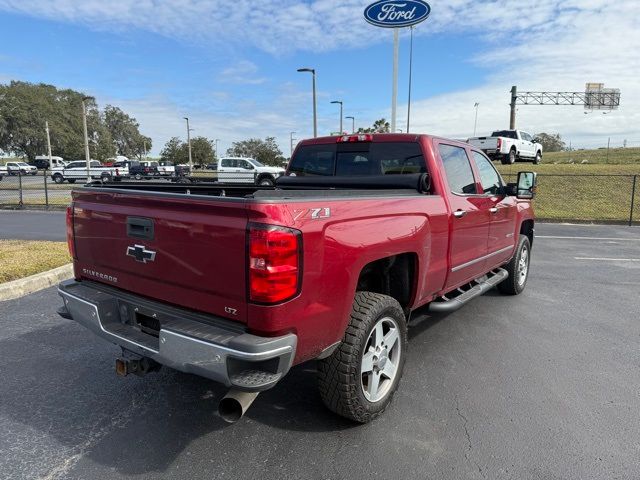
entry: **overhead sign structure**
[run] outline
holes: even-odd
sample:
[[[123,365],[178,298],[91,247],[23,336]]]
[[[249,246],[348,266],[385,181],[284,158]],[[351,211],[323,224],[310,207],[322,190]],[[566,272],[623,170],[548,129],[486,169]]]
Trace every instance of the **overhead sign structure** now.
[[[391,131],[395,133],[396,127],[397,87],[398,69],[399,41],[398,28],[411,27],[425,20],[429,15],[431,11],[429,4],[421,0],[380,0],[371,4],[365,8],[364,13],[365,20],[371,24],[380,27],[394,29],[393,83],[392,92]]]
[[[387,28],[396,28],[413,26],[423,21],[429,16],[431,9],[428,3],[421,0],[405,0],[401,1],[385,0],[380,0],[366,7],[364,14],[366,21],[376,26]]]

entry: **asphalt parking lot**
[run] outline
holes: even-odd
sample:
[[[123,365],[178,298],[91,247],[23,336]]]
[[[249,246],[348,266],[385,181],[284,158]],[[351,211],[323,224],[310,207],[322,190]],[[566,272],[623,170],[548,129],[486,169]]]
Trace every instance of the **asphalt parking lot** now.
[[[119,348],[103,342],[73,322],[61,319],[54,312],[60,302],[54,288],[0,304],[0,471],[4,479],[59,478],[201,478],[322,479],[363,478],[406,479],[604,479],[640,477],[640,229],[627,227],[577,227],[561,225],[538,225],[528,288],[518,297],[505,297],[493,290],[457,312],[438,316],[415,315],[410,332],[410,351],[400,389],[384,415],[369,425],[355,425],[330,413],[323,406],[315,387],[315,366],[312,362],[295,368],[276,388],[261,395],[240,422],[228,426],[213,414],[226,389],[206,380],[166,369],[143,378],[115,376],[113,363]]]

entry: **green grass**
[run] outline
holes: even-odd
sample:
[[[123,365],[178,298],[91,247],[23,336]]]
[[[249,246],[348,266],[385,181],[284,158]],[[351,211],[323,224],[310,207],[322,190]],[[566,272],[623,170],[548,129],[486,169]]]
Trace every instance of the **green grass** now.
[[[607,148],[603,149],[581,150],[575,150],[567,152],[551,152],[543,153],[543,164],[550,163],[577,163],[588,162],[588,164],[635,164],[640,165],[640,148],[621,148],[609,149],[607,159]]]
[[[36,241],[10,240],[0,240],[0,283],[6,282],[22,278],[52,269],[69,263],[71,260],[66,242]]]
[[[556,221],[604,222],[629,222],[634,176],[636,176],[636,183],[633,220],[640,223],[640,164],[545,164],[533,165],[529,163],[517,163],[513,165],[495,165],[508,182],[515,182],[517,172],[523,170],[532,170],[538,173],[538,192],[534,202],[534,206],[537,218]]]

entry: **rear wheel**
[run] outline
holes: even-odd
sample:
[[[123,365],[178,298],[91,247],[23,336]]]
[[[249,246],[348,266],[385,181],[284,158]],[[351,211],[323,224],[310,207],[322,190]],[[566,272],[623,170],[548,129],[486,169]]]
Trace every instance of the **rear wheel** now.
[[[399,302],[388,296],[370,292],[358,292],[355,297],[349,323],[342,342],[332,354],[318,363],[319,387],[321,396],[326,406],[335,413],[361,423],[367,423],[383,412],[389,404],[401,378],[407,350],[407,330],[405,317]]]
[[[502,162],[504,164],[514,164],[516,160],[516,151],[513,147],[505,157],[504,155]]]
[[[258,185],[261,186],[271,186],[275,185],[275,184],[274,180],[270,177],[263,177],[258,180]]]
[[[509,274],[509,278],[498,284],[498,288],[502,293],[510,295],[518,295],[524,290],[528,278],[531,247],[529,239],[526,235],[520,235],[516,252],[505,268]]]

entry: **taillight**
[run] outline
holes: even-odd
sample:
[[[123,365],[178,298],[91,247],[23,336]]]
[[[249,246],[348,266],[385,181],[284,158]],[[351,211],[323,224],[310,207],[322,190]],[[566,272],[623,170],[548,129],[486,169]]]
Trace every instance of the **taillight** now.
[[[73,206],[68,206],[66,212],[66,230],[68,249],[70,254],[72,258],[76,259],[75,248],[73,227],[74,219],[74,211]]]
[[[299,291],[301,276],[301,232],[289,228],[255,224],[250,226],[248,251],[249,261],[249,293],[250,301],[262,303],[277,303],[294,297]]]
[[[119,176],[119,169],[116,168],[115,171],[116,176]]]
[[[497,140],[497,149],[500,149],[501,148],[501,144],[502,142],[501,138],[498,137]]]
[[[338,143],[362,142],[370,142],[373,140],[373,136],[370,134],[358,134],[354,135],[347,135],[339,136],[337,140]]]

